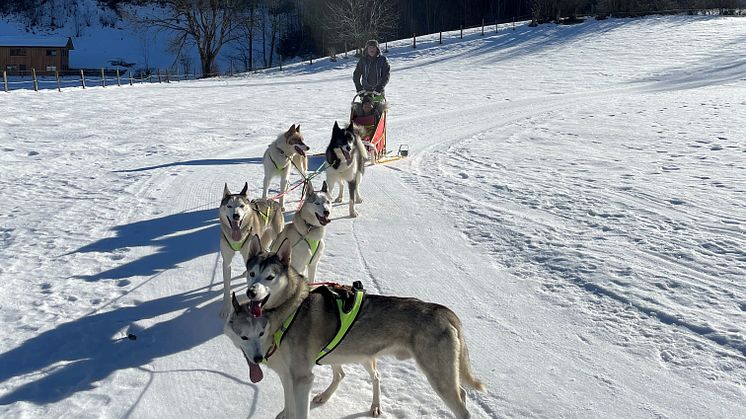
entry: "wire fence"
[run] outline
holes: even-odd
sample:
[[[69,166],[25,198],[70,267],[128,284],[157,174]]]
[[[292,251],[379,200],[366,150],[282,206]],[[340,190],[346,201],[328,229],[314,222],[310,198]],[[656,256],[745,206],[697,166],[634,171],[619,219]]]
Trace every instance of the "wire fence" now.
[[[38,75],[34,68],[30,72],[10,75],[4,70],[2,74],[2,88],[6,93],[15,90],[56,90],[61,91],[62,88],[78,87],[85,88],[97,86],[105,87],[112,86],[120,86],[150,83],[168,83],[195,79],[199,76],[195,74],[173,73],[169,71],[161,71],[146,73],[134,74],[130,71],[122,72],[115,70],[102,69],[98,70],[81,70],[74,72],[69,71],[61,74],[57,71],[54,75],[44,74]]]

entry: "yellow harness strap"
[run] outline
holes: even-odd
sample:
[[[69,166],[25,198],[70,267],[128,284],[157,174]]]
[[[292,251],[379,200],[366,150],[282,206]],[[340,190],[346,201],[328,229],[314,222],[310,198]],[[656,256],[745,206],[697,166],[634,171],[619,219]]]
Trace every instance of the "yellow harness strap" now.
[[[355,301],[353,307],[349,312],[345,312],[343,307],[344,303],[342,299],[337,299],[336,302],[339,310],[340,322],[340,328],[335,336],[318,354],[315,362],[317,363],[335,349],[344,338],[359,314],[365,292],[358,289],[355,294]]]

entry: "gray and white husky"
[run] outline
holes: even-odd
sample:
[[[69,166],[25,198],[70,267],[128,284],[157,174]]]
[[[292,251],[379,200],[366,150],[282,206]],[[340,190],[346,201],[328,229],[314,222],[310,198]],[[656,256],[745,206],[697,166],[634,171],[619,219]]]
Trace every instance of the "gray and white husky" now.
[[[335,185],[339,184],[340,192],[334,203],[342,203],[344,188],[344,183],[347,183],[349,191],[349,217],[357,217],[358,213],[355,209],[355,203],[362,203],[362,197],[359,190],[366,163],[369,157],[361,137],[361,130],[351,122],[346,128],[340,128],[336,121],[333,127],[331,139],[325,154],[328,166],[326,170],[328,183],[330,189],[329,194],[333,193]]]
[[[263,380],[263,371],[259,365],[265,357],[266,350],[263,346],[265,335],[271,334],[268,328],[269,322],[267,317],[253,317],[250,312],[250,304],[239,304],[234,292],[232,297],[233,305],[233,311],[224,325],[224,333],[241,352],[249,367],[249,377],[253,384]],[[371,378],[373,390],[373,400],[369,412],[372,417],[377,417],[381,416],[380,397],[380,376],[376,367],[375,358],[362,363]],[[313,403],[322,404],[329,400],[337,389],[339,384],[345,375],[342,365],[336,365],[332,366],[332,382],[324,391],[313,398]],[[289,417],[282,411],[277,418]]]
[[[324,241],[326,226],[330,221],[329,217],[332,205],[326,182],[324,182],[320,191],[313,191],[313,185],[309,182],[307,186],[303,204],[300,209],[296,212],[292,221],[286,225],[273,243],[272,248],[276,252],[281,243],[286,240],[290,243],[292,255],[292,267],[301,274],[305,273],[307,268],[307,277],[309,281],[314,282],[319,260],[323,254],[325,247]]]
[[[226,317],[230,312],[231,305],[230,300],[231,263],[236,251],[242,254],[244,264],[247,260],[249,236],[256,234],[261,237],[262,244],[267,248],[282,230],[284,223],[282,212],[278,203],[268,200],[261,199],[249,200],[248,183],[246,183],[239,194],[232,194],[225,183],[223,195],[219,209],[220,241],[220,249],[222,260],[224,292],[223,305],[220,312],[220,317]]]
[[[304,138],[300,131],[300,123],[297,127],[294,123],[287,131],[279,135],[268,147],[263,156],[264,177],[262,198],[266,200],[271,180],[276,177],[280,177],[280,193],[284,193],[286,190],[292,166],[294,166],[304,178],[307,172],[308,164],[306,152],[311,149],[304,143]],[[284,212],[284,200],[285,196],[281,195],[279,199],[280,204]]]
[[[267,365],[279,375],[284,389],[285,407],[279,418],[308,419],[310,393],[314,376],[312,370],[319,353],[337,333],[338,309],[336,302],[318,293],[309,293],[309,284],[291,267],[291,247],[286,240],[275,253],[264,252],[258,238],[251,239],[247,269],[247,296],[250,301],[248,310],[234,311],[229,319],[232,328],[240,337],[251,331],[257,318],[267,319],[267,331],[260,339],[261,349],[258,353],[241,339],[235,342],[253,363],[264,359]],[[417,299],[375,295],[367,295],[356,318],[337,347],[317,362],[322,365],[328,364],[363,363],[383,355],[393,355],[399,359],[414,358],[435,391],[458,419],[471,417],[465,405],[466,393],[461,384],[482,391],[485,386],[471,373],[468,353],[460,320],[453,311],[441,305],[421,301]],[[280,345],[268,354],[273,342],[273,335],[294,312],[294,321],[286,331]]]

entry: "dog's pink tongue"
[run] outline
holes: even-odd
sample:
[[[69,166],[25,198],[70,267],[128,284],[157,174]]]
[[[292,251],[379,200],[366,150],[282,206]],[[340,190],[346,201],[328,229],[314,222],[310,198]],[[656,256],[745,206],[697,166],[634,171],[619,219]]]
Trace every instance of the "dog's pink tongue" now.
[[[250,311],[252,315],[256,318],[261,317],[262,315],[262,308],[261,303],[256,301],[252,301],[250,304]]]
[[[348,164],[351,162],[351,153],[345,150],[342,151]]]
[[[231,236],[232,240],[236,241],[240,241],[241,237],[241,230],[239,225],[236,221],[232,221],[230,222],[231,230]]]
[[[260,366],[250,361],[249,362],[249,376],[252,383],[256,383],[262,380],[263,378],[263,373]]]

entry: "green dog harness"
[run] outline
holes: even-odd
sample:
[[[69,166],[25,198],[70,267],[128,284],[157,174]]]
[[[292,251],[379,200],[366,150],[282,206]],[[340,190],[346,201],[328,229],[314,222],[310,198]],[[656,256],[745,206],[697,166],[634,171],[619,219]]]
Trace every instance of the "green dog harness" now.
[[[316,357],[315,362],[317,363],[333,351],[342,341],[357,318],[364,299],[365,291],[362,289],[354,289],[355,293],[354,298],[354,302],[349,310],[345,312],[345,300],[339,296],[335,296],[335,302],[337,306],[339,314],[340,326],[334,338],[326,345],[321,350]],[[285,334],[294,322],[297,313],[300,307],[284,321],[282,325],[273,335],[273,343],[265,356],[264,362],[279,348]],[[316,292],[320,287],[313,290],[312,292]]]

